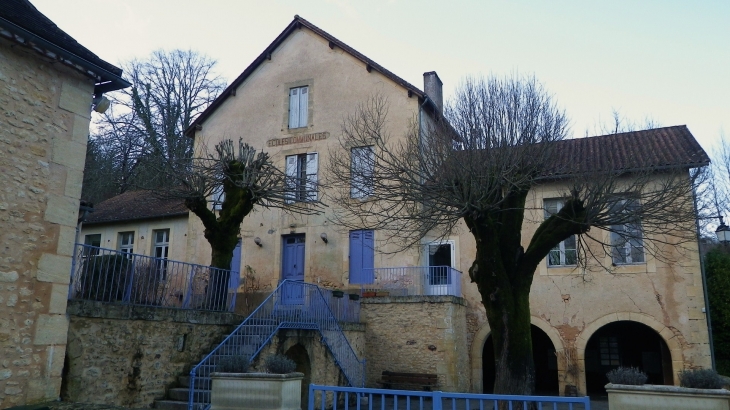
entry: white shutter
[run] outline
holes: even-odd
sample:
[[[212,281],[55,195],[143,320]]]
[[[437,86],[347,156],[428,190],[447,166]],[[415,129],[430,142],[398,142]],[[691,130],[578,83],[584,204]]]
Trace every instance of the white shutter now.
[[[363,187],[363,179],[361,174],[363,167],[362,148],[353,148],[351,151],[351,198],[363,198],[363,193],[362,189]]]
[[[317,176],[318,168],[318,153],[308,153],[307,156],[306,168],[307,180],[307,185],[306,189],[307,193],[307,201],[316,201],[318,196],[318,185],[317,187],[318,180]]]
[[[363,184],[364,186],[363,192],[366,197],[372,196],[374,192],[374,182],[375,160],[374,147],[370,146],[365,148],[365,157],[364,166],[365,168]]]
[[[299,104],[299,118],[298,127],[306,127],[308,124],[308,87],[300,87]]]
[[[286,202],[289,203],[293,202],[295,197],[296,184],[297,172],[297,155],[286,156],[286,179],[285,183],[286,191]]]
[[[290,89],[289,120],[289,128],[299,128],[299,89],[297,88]]]

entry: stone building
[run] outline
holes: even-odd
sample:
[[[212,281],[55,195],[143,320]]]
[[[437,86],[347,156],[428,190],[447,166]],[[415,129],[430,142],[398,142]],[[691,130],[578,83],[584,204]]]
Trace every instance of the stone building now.
[[[7,0],[0,3],[0,175],[0,342],[0,408],[58,398],[68,330],[66,307],[73,246],[75,240],[86,148],[92,104],[100,105],[103,93],[129,86],[122,78],[120,69],[102,60],[65,33],[25,0]]]
[[[259,300],[283,279],[299,280],[370,296],[362,298],[362,322],[366,325],[364,354],[368,364],[366,385],[376,387],[383,370],[438,374],[441,390],[489,392],[494,375],[489,328],[479,294],[466,273],[475,255],[475,241],[465,228],[443,240],[427,241],[407,251],[392,253],[381,232],[366,230],[347,231],[333,223],[331,206],[319,215],[298,216],[276,209],[260,209],[246,217],[241,227],[240,270],[243,282],[238,299]],[[696,244],[664,250],[673,257],[662,261],[634,248],[633,259],[613,260],[610,255],[587,269],[577,267],[570,256],[576,246],[563,242],[554,259],[543,261],[535,275],[531,293],[533,344],[540,394],[585,393],[601,393],[606,371],[621,364],[641,367],[655,384],[676,384],[679,369],[711,366],[700,260]],[[424,73],[424,91],[419,89],[297,15],[292,22],[189,128],[186,134],[195,140],[196,148],[211,146],[225,138],[240,138],[257,148],[267,151],[277,165],[304,181],[316,182],[323,174],[330,150],[338,149],[342,120],[375,93],[389,100],[388,133],[402,136],[411,123],[419,124],[440,112],[442,105],[441,81],[435,72]],[[684,169],[705,165],[709,160],[685,125],[637,132],[563,141],[560,153],[588,165],[610,155],[623,164]],[[559,207],[561,184],[557,181],[538,186],[530,195],[522,241],[529,241],[544,210]],[[210,249],[198,219],[188,219],[186,262],[209,263]],[[323,195],[315,183],[295,187],[293,200],[307,201]],[[257,306],[238,306],[244,314]],[[110,239],[121,233],[113,229],[107,234]],[[95,234],[89,226],[83,234]]]

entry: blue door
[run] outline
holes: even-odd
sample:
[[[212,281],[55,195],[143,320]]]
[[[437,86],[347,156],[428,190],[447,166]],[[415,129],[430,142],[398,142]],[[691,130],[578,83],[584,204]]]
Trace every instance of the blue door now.
[[[350,244],[349,267],[350,284],[370,284],[374,283],[374,276],[373,272],[374,264],[374,231],[370,230],[358,230],[350,232],[349,246]]]
[[[283,237],[282,268],[282,280],[286,280],[304,282],[304,276],[305,238],[303,234],[301,235],[291,235]],[[304,303],[303,286],[292,284],[287,286],[283,289],[284,301],[285,304],[300,304]]]

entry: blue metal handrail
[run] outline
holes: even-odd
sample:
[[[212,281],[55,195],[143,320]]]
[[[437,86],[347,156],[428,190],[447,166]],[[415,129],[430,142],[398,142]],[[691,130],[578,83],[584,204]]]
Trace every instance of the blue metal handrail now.
[[[68,298],[134,305],[203,310],[231,311],[234,309],[240,274],[230,270],[131,253],[87,245],[77,243],[73,260]],[[215,281],[221,281],[220,286],[216,286]]]
[[[364,269],[364,277],[369,279],[370,283],[362,284],[362,291],[388,292],[390,296],[437,295],[461,296],[461,272],[449,266],[408,266],[404,267],[385,267]]]
[[[433,409],[431,410],[463,409],[498,410],[506,407],[511,410],[536,408],[540,410],[556,409],[565,409],[564,405],[558,408],[558,404],[567,404],[568,410],[591,410],[590,397],[531,396],[457,393],[436,391],[432,392],[329,386],[310,384],[307,410],[315,410],[315,403],[321,410],[328,409],[337,410],[341,408],[345,410],[353,409],[396,409],[403,408],[417,410]],[[582,405],[574,408],[574,404]]]
[[[350,386],[364,386],[365,378],[365,361],[358,359],[330,307],[322,289],[315,285],[296,281],[284,280],[244,321],[199,363],[190,371],[189,409],[199,408],[207,409],[210,404],[211,373],[219,371],[220,366],[236,356],[241,356],[250,361],[254,359],[280,329],[304,329],[317,330],[321,333],[323,343],[328,347]]]

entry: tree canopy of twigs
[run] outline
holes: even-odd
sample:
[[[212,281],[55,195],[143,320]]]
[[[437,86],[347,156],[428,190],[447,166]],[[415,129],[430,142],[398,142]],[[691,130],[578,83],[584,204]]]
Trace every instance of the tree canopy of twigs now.
[[[95,121],[87,155],[92,157],[85,176],[83,198],[96,202],[129,190],[164,185],[166,181],[159,178],[155,171],[159,163],[165,161],[172,164],[178,164],[182,158],[190,158],[192,154],[192,141],[183,136],[183,132],[197,115],[203,111],[225,87],[225,82],[214,71],[216,61],[194,51],[188,50],[157,50],[146,59],[136,59],[122,64],[125,76],[134,86],[108,94],[111,104],[110,108]],[[100,162],[109,163],[110,167],[98,167],[94,165]]]
[[[212,150],[201,142],[198,154],[192,160],[182,159],[178,163],[164,162],[157,171],[169,184],[155,190],[155,194],[164,198],[175,198],[184,201],[185,206],[200,219],[204,228],[204,236],[211,247],[211,266],[227,270],[231,268],[233,253],[238,241],[241,223],[255,208],[279,208],[287,212],[306,214],[320,213],[320,205],[318,201],[292,202],[292,188],[296,183],[287,179],[285,173],[274,165],[268,153],[257,150],[239,139],[237,143],[230,139],[225,139],[215,145]],[[217,295],[226,295],[228,278],[227,272],[210,279],[208,292]],[[223,301],[223,297],[211,297],[210,300]]]
[[[515,75],[510,77],[470,78],[463,82],[442,116],[422,116],[402,138],[388,135],[388,101],[375,95],[344,121],[339,148],[331,152],[326,183],[330,185],[329,198],[336,222],[350,229],[378,229],[401,250],[421,244],[423,239],[445,238],[465,227],[476,240],[476,255],[468,274],[479,290],[493,337],[496,368],[495,394],[531,394],[534,390],[534,368],[530,330],[529,292],[538,264],[563,241],[575,236],[578,240],[577,263],[585,267],[590,258],[604,265],[605,257],[628,258],[638,249],[659,258],[664,244],[675,244],[695,240],[693,200],[694,175],[687,169],[662,169],[611,163],[609,158],[599,164],[584,164],[561,155],[567,144],[568,121],[565,113],[535,78]],[[559,187],[560,210],[529,209],[528,197],[537,185],[552,184]],[[524,224],[537,226],[525,249],[522,245]]]

